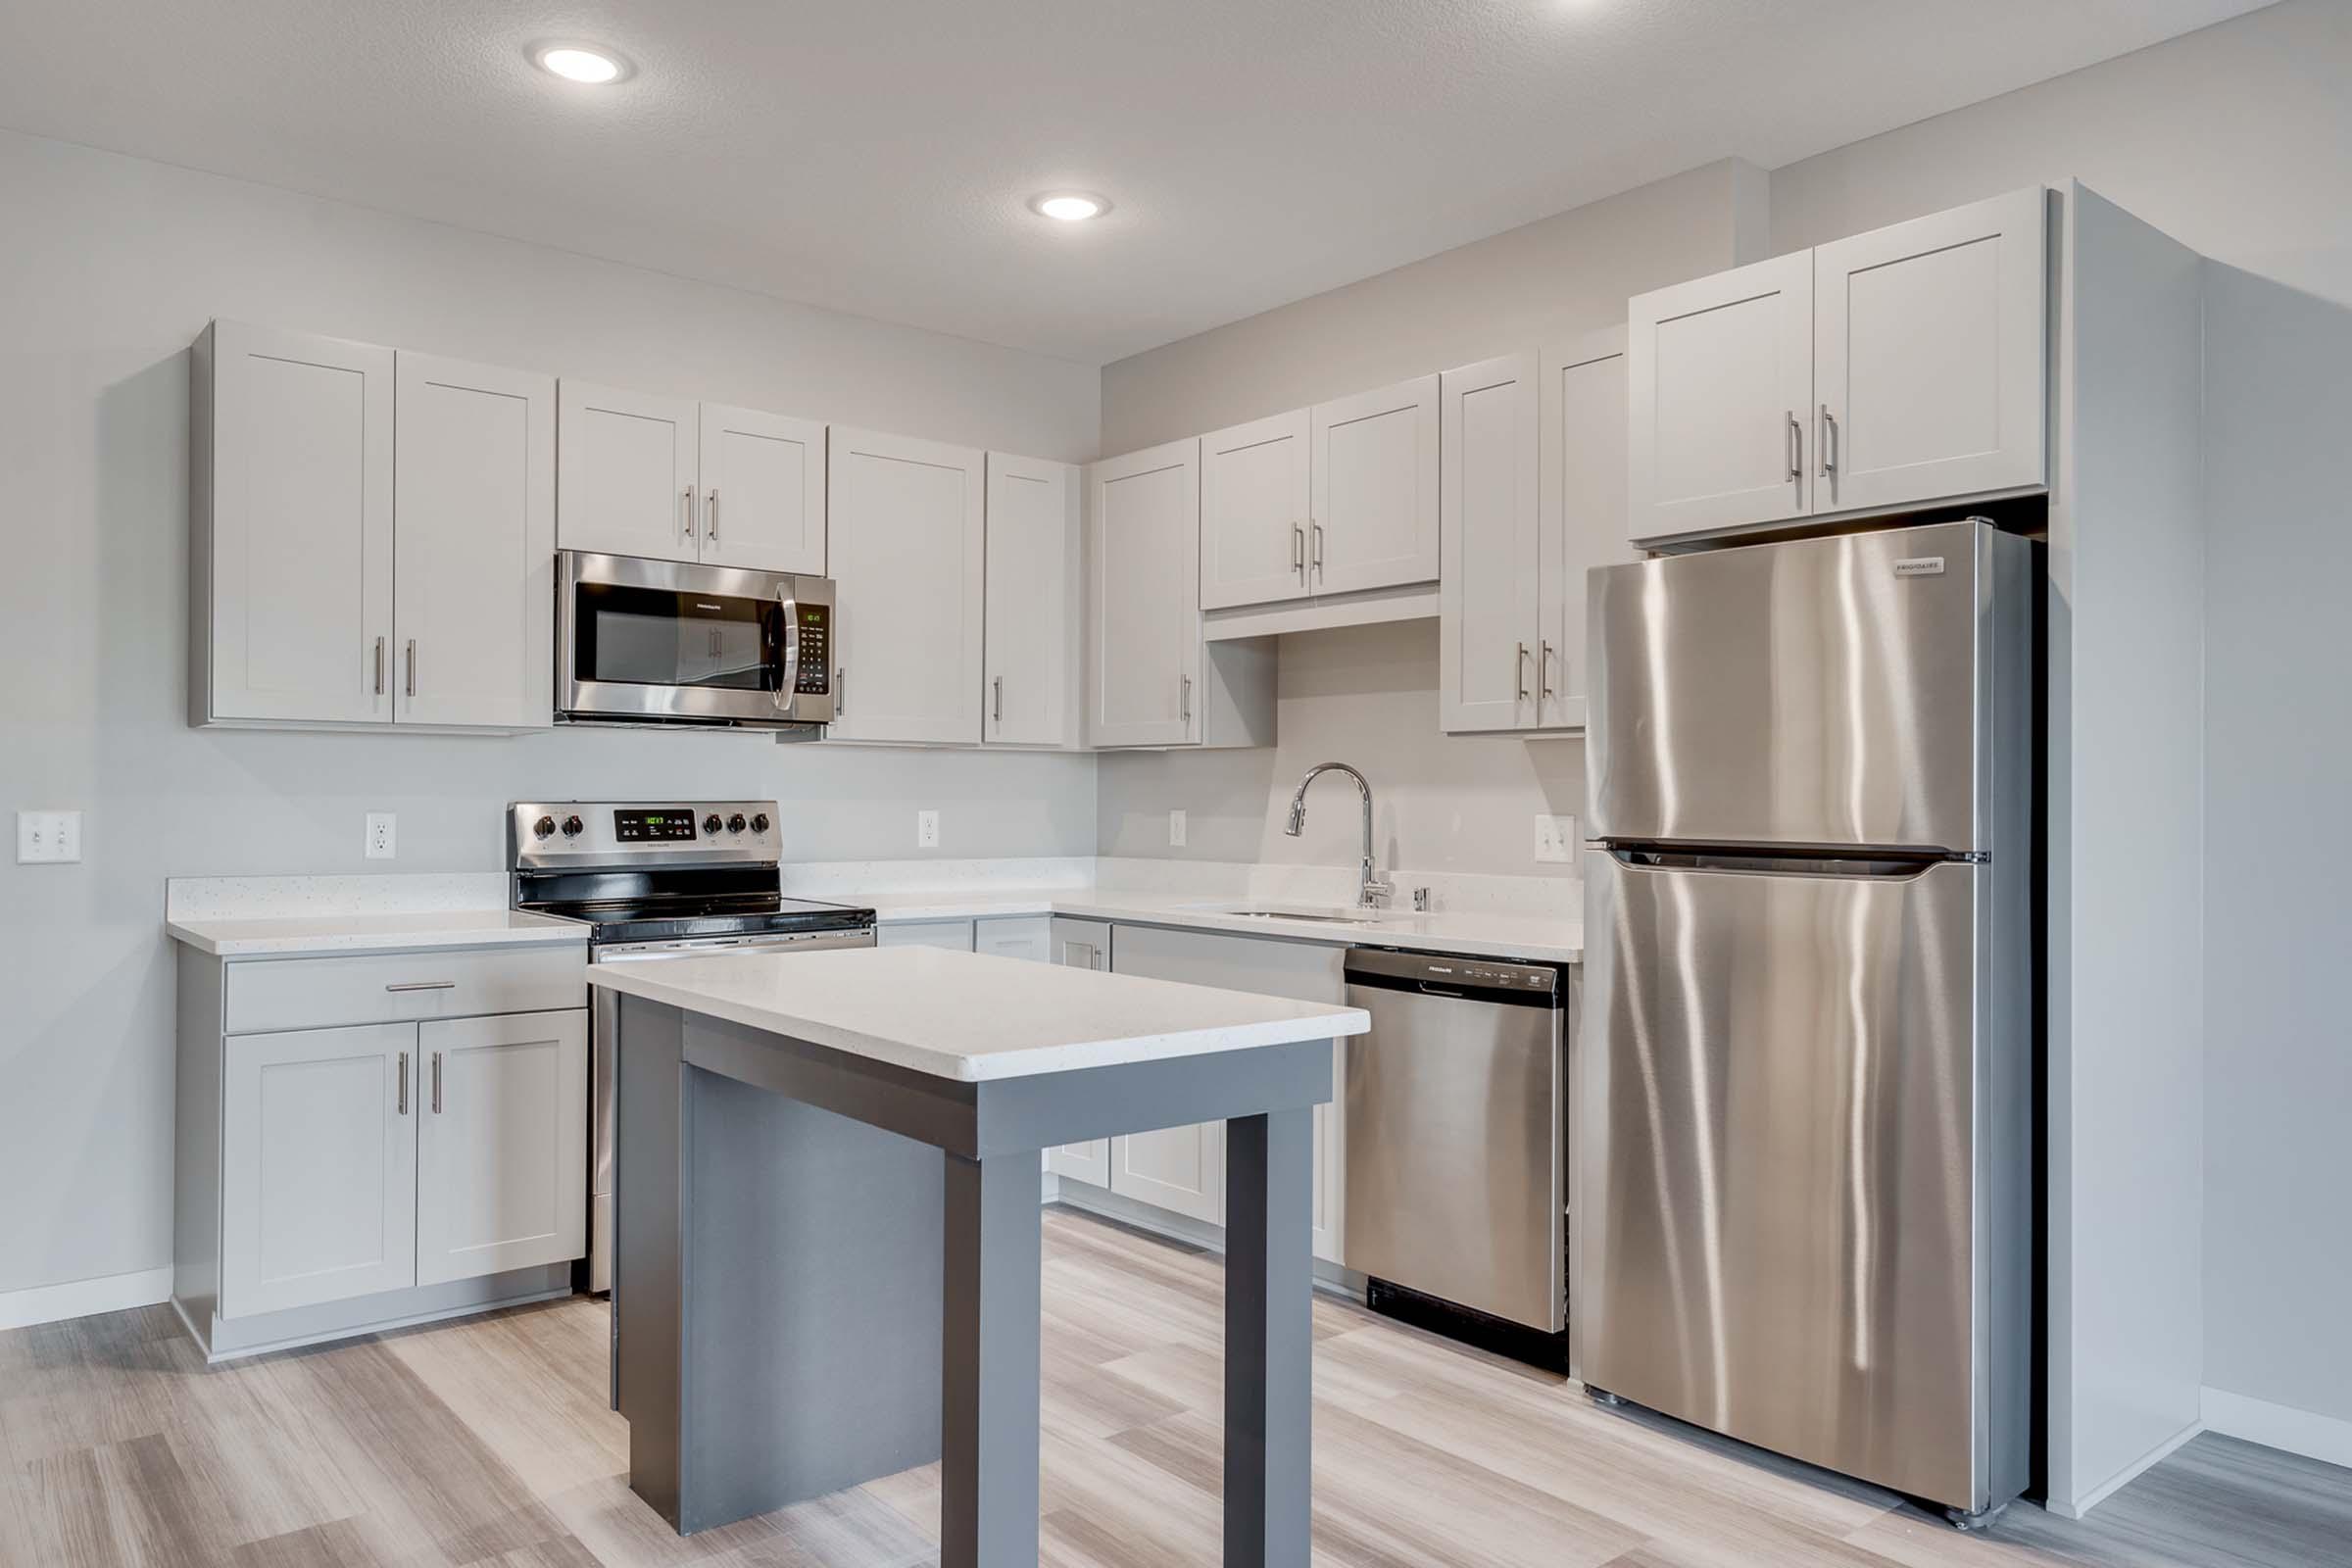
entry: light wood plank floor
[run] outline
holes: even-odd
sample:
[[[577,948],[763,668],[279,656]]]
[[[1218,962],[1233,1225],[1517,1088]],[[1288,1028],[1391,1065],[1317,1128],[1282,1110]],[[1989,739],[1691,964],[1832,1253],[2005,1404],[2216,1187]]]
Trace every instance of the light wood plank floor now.
[[[900,1568],[932,1562],[937,1474],[923,1470],[683,1541],[627,1492],[625,1425],[605,1408],[607,1310],[577,1299],[207,1370],[169,1311],[158,1307],[0,1334],[0,1564],[60,1568],[145,1564],[192,1568],[579,1568],[696,1564],[711,1568]],[[1559,1382],[1396,1326],[1338,1300],[1316,1302],[1315,1561],[1357,1568],[1760,1568],[2068,1564],[2200,1568],[2352,1563],[2352,1473],[2217,1438],[2201,1438],[2078,1525],[2019,1504],[1984,1538],[1964,1538],[1879,1492],[1642,1415],[1603,1411]],[[1046,1215],[1044,1562],[1059,1567],[1179,1568],[1217,1560],[1221,1277],[1216,1259],[1058,1209]]]

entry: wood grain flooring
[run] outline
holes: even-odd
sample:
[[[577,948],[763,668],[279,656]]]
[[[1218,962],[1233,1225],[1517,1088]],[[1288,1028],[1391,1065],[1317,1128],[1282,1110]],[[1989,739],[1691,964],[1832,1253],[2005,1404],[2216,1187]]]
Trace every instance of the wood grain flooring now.
[[[929,1468],[682,1541],[626,1489],[626,1425],[605,1408],[607,1309],[578,1298],[207,1369],[166,1307],[0,1333],[0,1563],[10,1568],[910,1568],[935,1561],[936,1472]],[[1883,1493],[1644,1414],[1602,1410],[1557,1379],[1473,1353],[1322,1297],[1316,1302],[1315,1562],[1335,1568],[2257,1568],[2352,1563],[2352,1473],[2216,1437],[2202,1437],[2078,1524],[2015,1505],[1983,1537],[1963,1537]],[[1193,1568],[1218,1559],[1222,1285],[1217,1259],[1057,1208],[1046,1215],[1042,1561],[1055,1568]]]

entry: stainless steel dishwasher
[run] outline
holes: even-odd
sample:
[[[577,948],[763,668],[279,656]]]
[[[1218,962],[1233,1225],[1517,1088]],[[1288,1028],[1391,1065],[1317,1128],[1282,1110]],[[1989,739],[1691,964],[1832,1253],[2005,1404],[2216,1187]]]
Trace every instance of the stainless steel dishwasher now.
[[[1481,1317],[1511,1338],[1513,1324],[1542,1338],[1511,1349],[1530,1358],[1564,1364],[1566,1317],[1567,1090],[1572,971],[1562,967],[1355,948],[1344,961],[1348,1002],[1371,1014],[1372,1028],[1347,1051],[1345,1260],[1369,1278],[1373,1305],[1471,1338]]]

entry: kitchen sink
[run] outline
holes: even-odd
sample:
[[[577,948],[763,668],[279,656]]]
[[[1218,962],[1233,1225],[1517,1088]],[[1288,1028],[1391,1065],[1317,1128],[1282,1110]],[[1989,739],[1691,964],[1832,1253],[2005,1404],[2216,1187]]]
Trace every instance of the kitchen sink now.
[[[1220,909],[1215,912],[1238,917],[1295,921],[1340,925],[1374,925],[1408,920],[1411,916],[1375,909],[1340,909],[1254,906],[1252,906]]]

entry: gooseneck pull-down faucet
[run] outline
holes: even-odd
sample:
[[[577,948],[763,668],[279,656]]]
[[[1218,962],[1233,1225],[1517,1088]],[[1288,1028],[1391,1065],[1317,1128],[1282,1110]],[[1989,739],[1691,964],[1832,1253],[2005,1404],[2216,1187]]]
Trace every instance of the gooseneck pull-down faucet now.
[[[1360,873],[1358,905],[1364,908],[1378,908],[1394,891],[1393,885],[1377,876],[1374,867],[1372,792],[1367,780],[1358,770],[1344,762],[1326,761],[1311,767],[1300,781],[1290,805],[1285,829],[1287,836],[1300,836],[1305,820],[1305,793],[1318,775],[1334,770],[1345,773],[1354,781],[1361,795],[1362,828]]]

